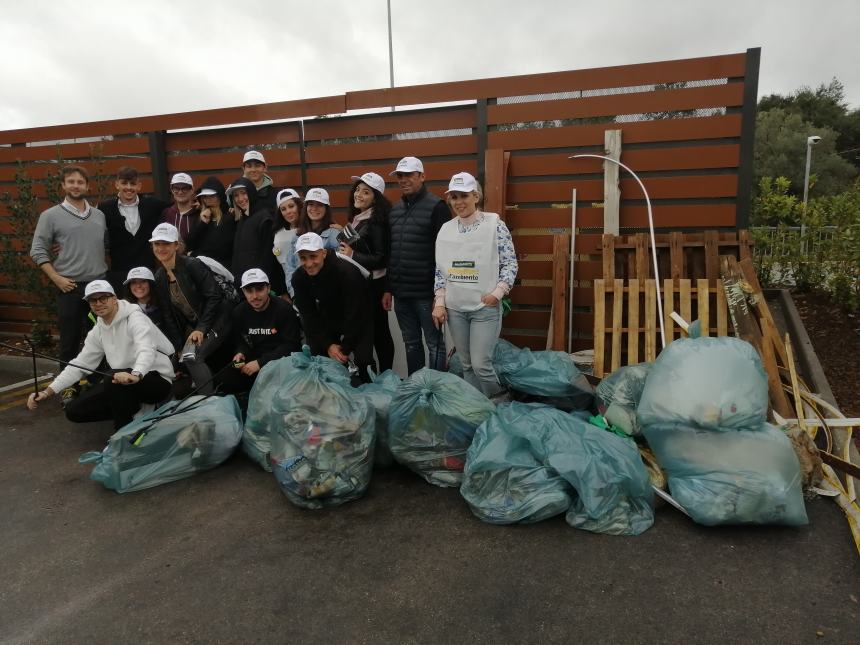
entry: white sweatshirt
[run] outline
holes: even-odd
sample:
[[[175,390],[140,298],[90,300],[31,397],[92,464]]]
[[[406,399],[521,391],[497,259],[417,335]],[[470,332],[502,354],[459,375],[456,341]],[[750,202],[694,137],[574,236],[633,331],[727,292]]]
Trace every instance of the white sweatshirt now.
[[[174,372],[170,359],[174,351],[172,344],[141,309],[138,305],[122,300],[118,300],[119,309],[109,326],[100,318],[88,334],[81,352],[70,362],[81,367],[66,366],[49,387],[56,393],[76,383],[91,370],[96,370],[104,357],[111,369],[126,369],[139,372],[144,375],[151,371],[156,371],[169,382],[173,382]]]

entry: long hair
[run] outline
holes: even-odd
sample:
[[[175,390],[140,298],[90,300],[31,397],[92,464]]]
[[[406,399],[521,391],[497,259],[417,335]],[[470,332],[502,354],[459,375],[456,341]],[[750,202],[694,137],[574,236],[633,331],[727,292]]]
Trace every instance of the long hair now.
[[[277,215],[273,220],[273,232],[276,232],[282,229],[288,230],[293,227],[284,219],[283,215],[280,211],[280,206],[278,206],[278,211]],[[303,208],[303,199],[296,197],[290,197],[287,201],[292,201],[296,204],[299,214],[296,224],[296,228],[300,227]]]
[[[149,299],[149,303],[156,308],[161,309],[157,291],[155,287],[155,283],[150,280],[146,280],[150,283]],[[133,304],[139,304],[137,299],[131,291],[130,283],[125,285],[125,290],[124,299]]]
[[[319,228],[315,230],[312,225],[313,224],[307,213],[308,203],[306,200],[302,207],[297,230],[298,236],[310,232],[315,232],[320,233],[331,227],[332,221],[332,208],[328,205],[324,205],[325,209],[325,213],[319,224]]]
[[[350,191],[349,221],[352,222],[361,211],[354,206],[354,201],[352,198],[359,184],[363,184],[371,190],[374,196],[372,204],[372,212],[370,220],[387,226],[389,221],[389,215],[392,208],[391,202],[381,193],[360,180],[355,180]]]

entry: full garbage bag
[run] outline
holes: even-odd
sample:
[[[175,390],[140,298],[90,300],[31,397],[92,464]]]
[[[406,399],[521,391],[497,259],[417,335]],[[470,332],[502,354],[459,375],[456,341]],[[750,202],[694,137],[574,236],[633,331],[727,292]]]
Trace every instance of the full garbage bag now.
[[[375,413],[366,396],[350,386],[348,372],[341,364],[327,357],[313,356],[306,347],[303,352],[290,355],[291,367],[284,375],[284,380],[269,403],[271,411],[269,421],[271,442],[270,457],[273,472],[282,490],[291,502],[304,508],[315,509],[339,505],[362,496],[370,483],[375,439]]]
[[[365,394],[375,413],[376,443],[374,453],[374,465],[384,467],[390,466],[395,462],[388,445],[388,418],[391,401],[401,382],[400,377],[391,370],[387,370],[378,375],[371,374],[371,383],[363,384],[357,389]]]
[[[639,403],[644,387],[646,379],[650,371],[651,363],[640,363],[632,365],[620,367],[603,379],[597,386],[595,392],[599,411],[609,423],[619,428],[627,434],[637,436],[642,433],[636,415],[636,409]]]
[[[172,401],[134,420],[113,434],[102,452],[87,452],[79,458],[79,462],[96,464],[89,477],[101,483],[107,488],[122,493],[141,490],[185,478],[219,465],[233,453],[242,436],[241,412],[234,396],[193,396],[181,401]]]
[[[668,345],[656,359],[647,378],[637,410],[639,425],[679,423],[720,430],[747,428],[758,428],[766,418],[768,403],[767,378],[756,350],[745,341],[731,337],[678,339]]]
[[[514,403],[499,405],[496,410],[477,430],[468,452],[460,491],[473,513],[484,521],[497,524],[532,523],[566,512],[575,494],[564,478],[538,458],[546,453],[540,444],[543,434],[540,429],[552,427],[553,409],[540,404]]]
[[[679,424],[661,424],[644,426],[644,435],[666,473],[671,494],[696,522],[704,525],[737,524],[776,524],[798,526],[808,523],[804,504],[799,463],[788,437],[779,429],[767,423],[760,423],[753,428],[722,432]]]
[[[243,452],[266,471],[272,472],[269,456],[271,448],[271,434],[273,427],[281,424],[283,412],[273,413],[273,402],[278,401],[281,408],[285,406],[285,401],[291,397],[290,388],[294,378],[303,372],[309,354],[295,353],[289,356],[268,362],[259,372],[250,393],[242,440]],[[350,377],[346,367],[335,361],[320,363],[319,368],[324,371],[328,379],[349,385]],[[293,362],[293,356],[304,356],[298,361],[300,366],[296,367]]]
[[[389,412],[388,438],[391,451],[397,461],[414,471],[430,483],[440,486],[460,486],[466,453],[477,427],[487,419],[494,410],[494,405],[479,391],[453,374],[422,368],[402,382],[393,398]]]

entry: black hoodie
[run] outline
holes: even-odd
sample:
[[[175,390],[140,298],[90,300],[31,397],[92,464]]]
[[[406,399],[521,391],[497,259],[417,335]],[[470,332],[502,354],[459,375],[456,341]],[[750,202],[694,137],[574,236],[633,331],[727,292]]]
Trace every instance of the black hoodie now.
[[[213,217],[208,223],[198,220],[193,226],[186,239],[186,247],[190,255],[211,257],[225,266],[229,266],[232,259],[234,239],[236,227],[235,219],[229,211],[223,184],[217,177],[211,176],[201,185],[200,190],[207,188],[214,189],[220,198],[222,215],[220,223],[216,223]]]
[[[231,268],[238,288],[243,273],[252,268],[262,269],[273,280],[280,268],[275,266],[275,258],[272,252],[273,244],[273,221],[266,206],[258,199],[256,187],[250,179],[242,177],[232,182],[231,187],[242,186],[246,188],[249,199],[248,211],[243,213],[236,226]]]

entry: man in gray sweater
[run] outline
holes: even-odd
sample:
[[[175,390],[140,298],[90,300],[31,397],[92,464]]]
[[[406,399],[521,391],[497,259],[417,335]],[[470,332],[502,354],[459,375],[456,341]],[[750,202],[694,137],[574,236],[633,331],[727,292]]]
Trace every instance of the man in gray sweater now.
[[[88,176],[85,168],[69,165],[61,169],[61,186],[65,194],[63,202],[41,213],[35,230],[30,252],[32,259],[57,287],[57,311],[60,340],[59,357],[61,361],[71,361],[77,354],[87,326],[86,322],[90,307],[83,298],[86,285],[93,280],[103,278],[107,270],[105,255],[107,240],[104,214],[86,201],[88,186]],[[51,252],[55,245],[60,248],[57,257],[53,259]]]

